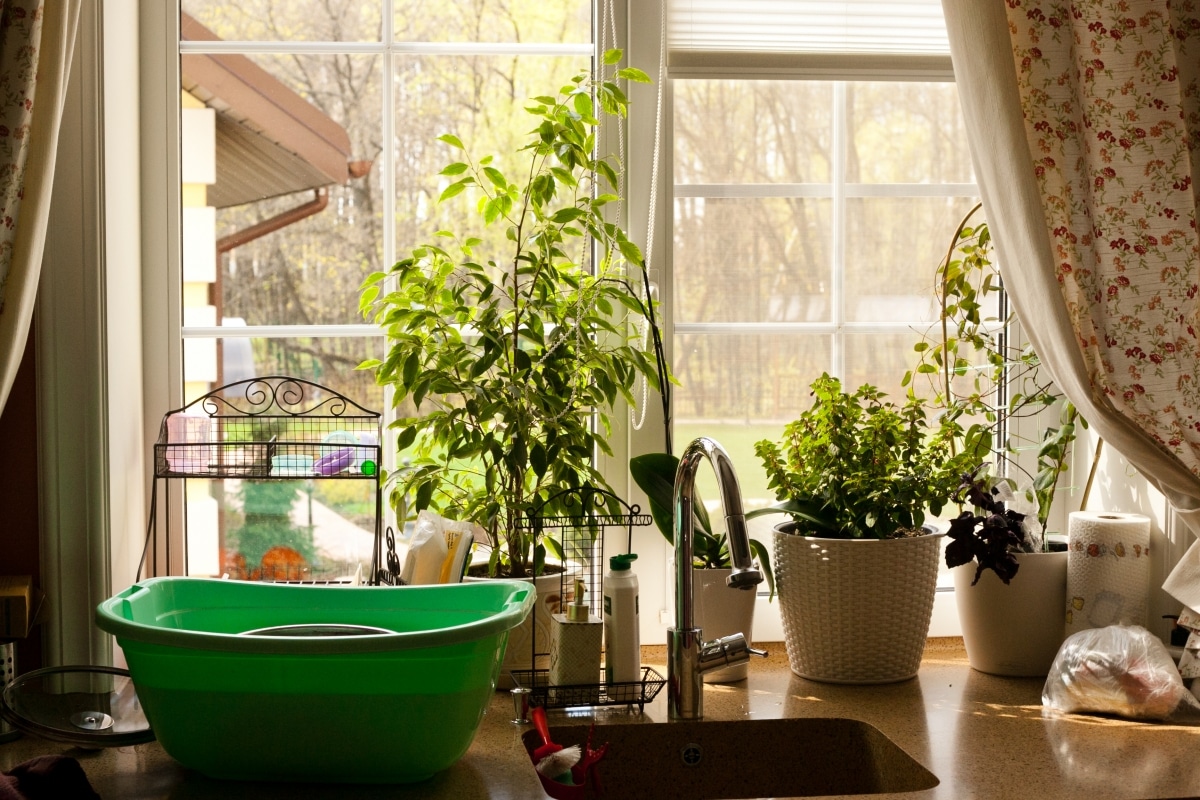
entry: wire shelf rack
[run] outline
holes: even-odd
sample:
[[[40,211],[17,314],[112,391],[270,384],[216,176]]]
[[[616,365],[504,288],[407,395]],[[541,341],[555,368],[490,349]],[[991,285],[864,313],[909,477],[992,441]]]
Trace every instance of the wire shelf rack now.
[[[518,687],[530,690],[530,705],[548,708],[562,708],[588,706],[638,705],[639,711],[644,710],[645,704],[652,701],[667,681],[653,667],[643,666],[641,681],[605,683],[601,673],[599,682],[595,684],[563,685],[549,685],[549,670],[513,670],[512,675]]]
[[[603,618],[603,575],[605,543],[610,531],[622,531],[624,535],[623,552],[631,552],[633,527],[651,525],[654,519],[610,492],[590,486],[584,486],[563,491],[551,496],[527,515],[525,530],[539,541],[554,537],[563,553],[564,569],[560,572],[559,605],[554,611],[560,613],[566,610],[566,604],[573,600],[577,582],[582,582],[590,615]],[[643,680],[624,683],[606,683],[602,671],[596,684],[549,685],[549,670],[537,668],[547,663],[549,653],[539,650],[539,636],[530,636],[532,669],[510,671],[515,684],[531,689],[537,704],[552,708],[575,706],[637,704],[640,708],[657,693],[663,683],[661,675],[643,666]],[[533,612],[535,630],[537,625],[536,615],[546,611],[535,606]]]
[[[357,582],[365,572],[371,584],[378,581],[381,558],[382,500],[380,478],[382,429],[380,413],[367,410],[334,390],[303,379],[286,376],[266,376],[228,384],[211,391],[186,406],[164,414],[154,448],[154,486],[148,544],[153,543],[151,574],[187,574],[187,531],[173,536],[170,528],[181,524],[180,514],[171,512],[172,491],[166,490],[167,506],[160,538],[157,504],[159,482],[174,479],[240,480],[255,483],[290,481],[356,480],[368,482],[373,496],[365,501],[373,510],[373,523],[364,521],[370,511],[363,510],[364,525],[373,524],[373,545],[369,573],[360,564],[329,557],[316,564],[293,546],[269,547],[254,564],[244,564],[221,546],[221,570],[232,578],[277,582],[338,583]],[[247,518],[260,512],[246,499],[244,511]],[[309,512],[311,522],[311,482]]]

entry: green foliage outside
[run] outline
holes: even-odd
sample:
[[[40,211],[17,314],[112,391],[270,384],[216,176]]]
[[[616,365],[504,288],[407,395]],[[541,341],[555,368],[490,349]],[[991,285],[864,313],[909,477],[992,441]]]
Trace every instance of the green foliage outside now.
[[[243,509],[244,523],[229,533],[227,544],[229,550],[241,554],[249,571],[261,564],[263,554],[273,547],[282,546],[293,549],[311,563],[315,555],[310,531],[294,524],[291,518],[292,507],[300,495],[300,483],[296,481],[258,481],[244,480],[237,493]]]

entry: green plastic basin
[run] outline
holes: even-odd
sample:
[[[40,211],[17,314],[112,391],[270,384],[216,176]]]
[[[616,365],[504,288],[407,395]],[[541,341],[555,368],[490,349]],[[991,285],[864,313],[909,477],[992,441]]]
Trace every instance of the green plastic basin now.
[[[307,782],[408,783],[426,779],[460,759],[473,739],[496,683],[509,631],[526,617],[535,602],[531,584],[517,580],[416,587],[323,587],[167,577],[144,580],[102,603],[97,610],[97,625],[116,636],[151,727],[165,750],[184,765],[216,778]],[[326,630],[320,635],[247,634],[254,630],[290,625]],[[390,633],[330,635],[328,626],[366,626],[385,629]]]

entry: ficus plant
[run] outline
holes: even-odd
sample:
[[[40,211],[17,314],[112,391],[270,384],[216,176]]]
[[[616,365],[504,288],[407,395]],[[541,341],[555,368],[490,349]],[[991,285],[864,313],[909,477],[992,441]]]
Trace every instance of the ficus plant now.
[[[1024,524],[1035,522],[1041,550],[1060,475],[1067,469],[1072,444],[1085,421],[1040,370],[1040,359],[1032,347],[1012,345],[1011,327],[1016,315],[1002,302],[1003,289],[987,222],[971,223],[983,206],[977,203],[961,220],[935,275],[935,290],[938,302],[938,320],[933,330],[914,344],[918,364],[902,380],[912,398],[921,380],[932,407],[939,413],[959,422],[966,438],[994,449],[1002,460],[1019,469],[1014,460],[1004,457],[1017,452],[1017,441],[998,442],[997,432],[1004,426],[1058,404],[1060,408],[1058,426],[1046,426],[1038,446],[1036,472],[1027,475],[1020,490],[1034,510]]]
[[[518,166],[505,173],[494,156],[477,157],[452,133],[439,138],[459,155],[439,173],[448,182],[439,202],[472,201],[483,228],[500,227],[505,235],[494,248],[470,232],[442,230],[388,270],[368,276],[359,303],[364,315],[386,328],[388,348],[383,358],[363,363],[383,386],[392,386],[400,469],[387,476],[390,497],[401,518],[428,508],[454,518],[474,520],[485,529],[490,547],[489,573],[519,577],[541,573],[548,553],[562,557],[556,542],[535,533],[526,516],[535,506],[545,516],[557,511],[543,504],[565,490],[586,486],[609,487],[593,462],[597,452],[609,453],[610,416],[620,397],[634,403],[632,388],[640,375],[658,389],[655,358],[641,350],[630,317],[649,313],[626,274],[626,265],[641,265],[641,253],[622,228],[606,217],[606,207],[619,199],[610,188],[619,186],[616,159],[596,154],[599,117],[625,116],[629,105],[620,81],[650,81],[640,69],[620,68],[621,50],[604,53],[605,68],[616,70],[611,80],[582,71],[556,94],[534,97],[526,108],[533,124],[527,143],[515,154]]]
[[[975,471],[989,452],[983,439],[966,437],[953,418],[943,417],[935,423],[928,419],[923,401],[911,399],[901,406],[892,403],[876,388],[866,384],[851,393],[843,390],[840,381],[825,373],[812,383],[813,405],[784,429],[781,443],[763,440],[754,445],[779,504],[747,514],[788,513],[797,524],[796,533],[829,538],[895,538],[919,533],[928,512],[936,516],[959,489],[961,475]]]

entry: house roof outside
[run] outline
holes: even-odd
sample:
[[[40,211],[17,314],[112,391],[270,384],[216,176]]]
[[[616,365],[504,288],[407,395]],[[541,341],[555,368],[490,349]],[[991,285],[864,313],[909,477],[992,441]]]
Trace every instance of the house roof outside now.
[[[208,205],[225,208],[334,184],[345,184],[350,178],[364,175],[371,163],[352,160],[350,137],[342,126],[247,57],[229,54],[184,54],[181,59],[181,87],[216,112],[216,182],[208,190]],[[222,41],[213,33],[186,13],[181,14],[181,38],[186,41]]]

